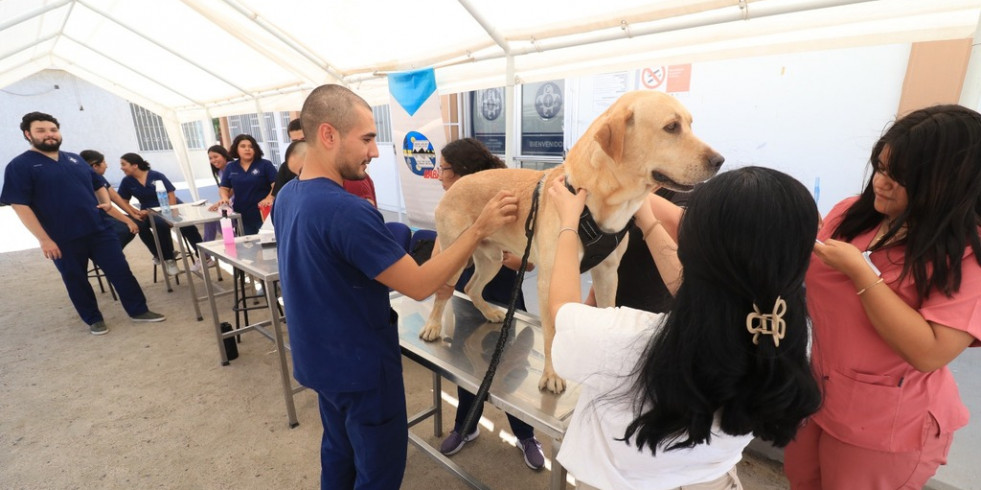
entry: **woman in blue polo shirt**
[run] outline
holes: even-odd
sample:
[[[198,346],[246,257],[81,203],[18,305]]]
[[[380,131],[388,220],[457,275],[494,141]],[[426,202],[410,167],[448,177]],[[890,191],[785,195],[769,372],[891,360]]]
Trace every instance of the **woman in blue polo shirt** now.
[[[234,140],[229,155],[237,159],[227,164],[219,186],[220,200],[215,207],[222,205],[229,205],[232,197],[234,196],[233,210],[241,215],[244,232],[248,235],[257,233],[262,224],[262,217],[259,207],[271,207],[273,200],[272,189],[278,172],[271,162],[262,158],[263,152],[254,138],[246,134],[239,134]]]
[[[140,214],[147,217],[149,208],[161,206],[157,197],[155,183],[157,181],[162,181],[167,192],[170,206],[181,203],[174,194],[175,188],[166,176],[159,172],[151,169],[149,163],[136,153],[125,153],[120,160],[121,170],[126,176],[121,181],[117,192],[123,199],[128,200],[134,197],[140,202],[141,206]],[[196,226],[187,226],[179,229],[181,233],[196,251],[197,244],[203,240]]]

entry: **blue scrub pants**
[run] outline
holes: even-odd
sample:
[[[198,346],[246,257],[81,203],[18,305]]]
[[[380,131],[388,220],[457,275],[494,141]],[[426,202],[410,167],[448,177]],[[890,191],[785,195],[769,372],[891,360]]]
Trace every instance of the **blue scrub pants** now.
[[[57,243],[63,258],[53,261],[61,274],[70,299],[81,318],[88,326],[103,319],[93,289],[88,279],[88,263],[91,258],[101,269],[115,289],[126,312],[131,317],[144,313],[148,311],[145,297],[125,258],[118,238],[110,227],[69,241]]]
[[[376,389],[356,392],[318,392],[320,411],[324,429],[321,452],[322,465],[321,490],[350,489],[365,489],[394,490],[400,487],[404,473],[407,455],[408,433],[405,394],[400,363],[396,366],[382,366],[382,377]]]
[[[263,222],[261,213],[256,204],[243,210],[235,212],[239,212],[242,218],[242,226],[245,235],[252,235],[257,234],[262,225]]]

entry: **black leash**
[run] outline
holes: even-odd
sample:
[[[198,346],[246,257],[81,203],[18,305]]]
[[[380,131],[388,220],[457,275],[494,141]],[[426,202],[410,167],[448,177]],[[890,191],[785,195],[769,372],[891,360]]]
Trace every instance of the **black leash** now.
[[[540,193],[545,180],[544,175],[533,191],[531,206],[525,225],[525,230],[527,241],[526,246],[516,278],[507,310],[496,346],[487,370],[476,394],[475,402],[468,411],[462,427],[464,433],[460,435],[465,437],[472,426],[476,430],[476,414],[486,399],[506,344],[507,339],[513,324],[514,315],[516,308],[516,303],[527,267],[537,215]]]

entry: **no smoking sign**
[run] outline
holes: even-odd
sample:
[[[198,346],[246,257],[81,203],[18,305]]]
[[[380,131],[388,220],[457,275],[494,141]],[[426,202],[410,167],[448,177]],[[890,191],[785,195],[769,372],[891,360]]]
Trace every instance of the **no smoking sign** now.
[[[655,89],[661,86],[667,77],[667,69],[663,66],[658,66],[660,67],[648,68],[643,69],[641,75],[641,81],[644,87],[651,89]]]

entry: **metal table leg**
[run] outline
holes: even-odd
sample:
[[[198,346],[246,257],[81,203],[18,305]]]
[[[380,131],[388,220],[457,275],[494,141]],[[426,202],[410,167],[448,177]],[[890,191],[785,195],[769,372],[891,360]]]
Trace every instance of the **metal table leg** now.
[[[173,292],[171,284],[169,280],[169,275],[167,274],[165,260],[162,254],[162,251],[160,239],[160,233],[156,226],[156,214],[150,213],[145,217],[150,220],[150,222],[152,233],[154,237],[157,252],[157,256],[159,264],[168,292]],[[169,231],[168,236],[169,238]]]
[[[198,321],[202,321],[203,317],[198,303],[198,299],[193,281],[193,274],[189,267],[188,258],[188,252],[184,246],[184,241],[182,237],[178,238],[178,243],[184,268],[184,272],[186,276],[197,319]],[[178,234],[182,235],[181,231],[181,227],[177,227]]]
[[[283,338],[282,327],[277,307],[277,299],[275,293],[275,287],[271,284],[265,284],[264,289],[266,296],[267,304],[270,312],[272,325],[280,363],[281,378],[286,406],[288,414],[290,428],[294,428],[299,425],[296,414],[293,396],[293,391],[286,354],[286,346]]]

